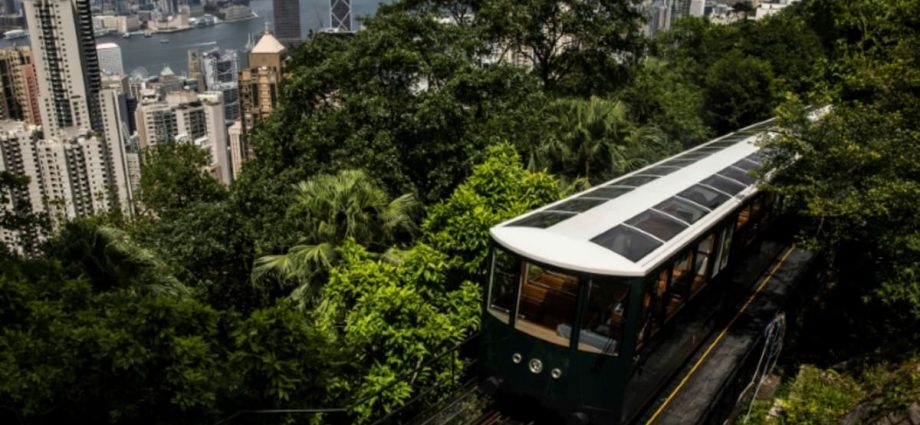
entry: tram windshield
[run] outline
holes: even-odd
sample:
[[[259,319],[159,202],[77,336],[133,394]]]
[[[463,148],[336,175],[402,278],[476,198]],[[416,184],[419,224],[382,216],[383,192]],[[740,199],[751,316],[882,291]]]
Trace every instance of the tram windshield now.
[[[514,294],[516,284],[517,286],[520,267],[520,261],[514,256],[502,249],[497,248],[493,250],[492,263],[492,267],[490,277],[490,288],[487,311],[492,315],[505,323],[509,323],[511,311],[514,301]]]
[[[576,276],[528,262],[523,260],[517,314],[515,322],[515,328],[523,332],[549,342],[564,346],[569,346],[571,328],[575,317],[578,280]]]

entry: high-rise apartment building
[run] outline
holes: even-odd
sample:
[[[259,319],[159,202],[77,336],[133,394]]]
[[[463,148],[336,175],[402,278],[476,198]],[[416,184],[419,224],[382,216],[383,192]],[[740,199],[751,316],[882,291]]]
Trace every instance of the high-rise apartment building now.
[[[43,195],[41,180],[31,176],[39,176],[40,170],[34,138],[38,128],[22,121],[2,120],[0,124],[0,171],[8,172],[19,175],[27,175],[31,177],[26,187],[8,194],[8,198],[5,203],[0,204],[0,209],[7,211],[21,211],[44,212]],[[28,246],[30,241],[35,242],[36,235],[23,235],[16,231],[0,227],[0,242],[10,248],[20,251],[34,249],[36,246]]]
[[[280,41],[288,46],[298,45],[302,39],[300,20],[300,7],[299,0],[273,0],[273,8],[275,33]]]
[[[39,125],[41,121],[37,101],[38,93],[32,61],[31,51],[27,46],[18,47],[0,50],[0,119],[24,120],[32,124]]]
[[[194,143],[208,152],[212,160],[209,170],[219,181],[229,184],[232,180],[232,174],[226,122],[224,118],[224,106],[221,92],[207,92],[199,94],[190,91],[169,93],[164,101],[153,101],[140,104],[135,112],[138,130],[138,144],[141,149],[149,146],[181,140]]]
[[[23,119],[27,122],[34,125],[42,125],[39,97],[38,77],[37,76],[34,63],[32,60],[31,51],[29,51],[29,63],[20,65],[20,71],[23,83],[23,90],[21,102],[23,110]]]
[[[242,139],[243,137],[243,126],[241,121],[237,120],[227,130],[228,134],[231,166],[233,178],[234,180],[238,179],[240,174],[242,165],[246,160],[243,156],[245,146]]]
[[[47,212],[55,225],[64,220],[119,209],[128,214],[132,213],[132,187],[129,180],[129,163],[137,161],[137,152],[127,149],[130,140],[124,82],[106,85],[103,89],[93,31],[89,0],[25,0],[24,7],[31,34],[31,60],[17,59],[21,77],[22,105],[21,119],[29,120],[29,114],[41,116],[41,132],[22,121],[0,125],[3,143],[3,167],[30,177],[29,195],[20,197],[27,200],[33,212]]]
[[[217,91],[222,93],[225,111],[225,121],[230,122],[239,119],[240,111],[238,77],[239,69],[237,51],[212,49],[202,55],[201,62],[207,91]]]
[[[120,169],[114,169],[109,158],[110,147],[105,139],[90,132],[72,127],[60,131],[56,136],[40,139],[36,135],[37,128],[21,121],[5,121],[0,124],[0,151],[2,158],[1,169],[28,176],[30,180],[28,189],[18,196],[20,201],[29,202],[32,212],[47,212],[55,223],[79,216],[91,215],[121,207],[128,213],[129,187],[123,164]]]
[[[224,110],[222,92],[206,92],[197,96],[204,112],[207,137],[203,140],[198,138],[199,146],[207,152],[211,160],[210,171],[216,180],[228,184],[232,182],[233,176],[230,160],[230,153],[228,147],[228,135],[226,123],[223,117]]]
[[[240,73],[239,82],[241,118],[240,129],[241,135],[235,147],[231,141],[231,156],[234,176],[237,177],[244,161],[251,159],[252,153],[246,142],[246,135],[256,122],[267,118],[275,108],[281,89],[283,77],[283,66],[287,51],[284,45],[266,29],[263,34],[250,52],[248,58],[249,67]]]
[[[24,0],[24,8],[31,35],[30,40],[39,88],[39,102],[44,134],[49,137],[73,133],[68,128],[72,127],[102,131],[102,120],[99,109],[99,92],[101,88],[99,65],[96,51],[89,0]]]
[[[101,72],[112,75],[124,75],[124,70],[121,49],[116,43],[104,43],[96,46],[97,55]]]
[[[267,118],[274,109],[280,95],[283,73],[283,63],[287,49],[271,34],[266,32],[249,53],[249,68],[243,70],[239,76],[240,99],[243,123],[245,128],[251,128],[253,123],[259,120]]]
[[[352,28],[352,15],[351,0],[330,0],[330,28],[335,31],[351,32]]]

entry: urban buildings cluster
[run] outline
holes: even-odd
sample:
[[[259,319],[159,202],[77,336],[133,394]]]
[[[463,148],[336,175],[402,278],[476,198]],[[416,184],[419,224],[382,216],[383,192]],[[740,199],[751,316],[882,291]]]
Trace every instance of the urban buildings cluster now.
[[[644,0],[643,6],[648,18],[645,28],[645,34],[650,37],[658,33],[670,29],[672,24],[681,18],[688,16],[701,17],[706,17],[713,23],[730,23],[738,20],[751,18],[760,19],[775,14],[787,6],[800,0]],[[747,12],[739,11],[735,6],[740,3],[749,3],[754,10],[754,14],[746,15]]]
[[[167,66],[155,77],[141,70],[125,76],[120,47],[113,43],[96,44],[90,0],[23,0],[23,9],[31,34],[29,46],[0,49],[0,170],[29,177],[28,187],[8,194],[5,209],[26,205],[34,213],[46,213],[54,226],[69,219],[117,210],[130,216],[144,208],[134,199],[140,179],[143,149],[163,143],[191,142],[206,152],[210,161],[205,171],[224,184],[230,184],[252,153],[245,140],[254,123],[267,117],[275,107],[284,77],[284,63],[288,50],[267,28],[248,52],[248,66],[241,69],[236,51],[213,49],[207,51],[189,50],[187,74],[180,76]],[[17,247],[24,236],[4,229],[0,237],[9,246]]]
[[[94,34],[98,36],[116,33],[126,37],[161,32],[174,32],[212,25],[221,21],[235,21],[255,18],[256,16],[248,5],[248,0],[90,0],[86,3],[93,13],[91,18]],[[24,0],[4,0],[0,6],[0,32],[10,32],[9,36],[25,36],[26,19],[24,9]]]

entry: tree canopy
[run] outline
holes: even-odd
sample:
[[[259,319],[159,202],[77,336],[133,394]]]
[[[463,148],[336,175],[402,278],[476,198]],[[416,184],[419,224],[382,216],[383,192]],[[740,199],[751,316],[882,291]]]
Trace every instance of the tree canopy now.
[[[143,151],[137,217],[105,216],[62,221],[53,230],[20,199],[28,180],[0,170],[0,230],[17,232],[23,250],[3,249],[0,265],[0,422],[59,423],[78,417],[94,423],[209,423],[247,409],[346,407],[339,416],[264,416],[259,423],[367,423],[417,397],[434,402],[423,390],[454,388],[459,376],[448,372],[463,361],[455,354],[430,361],[477,330],[490,227],[560,198],[573,186],[603,181],[778,113],[782,132],[765,140],[775,178],[765,187],[784,196],[804,239],[825,252],[841,287],[858,288],[843,301],[830,297],[818,305],[887,307],[876,321],[864,320],[873,332],[902,335],[920,320],[920,223],[915,212],[920,189],[919,2],[803,0],[773,17],[721,25],[702,18],[685,18],[651,40],[639,34],[643,18],[632,0],[549,1],[402,0],[384,6],[353,35],[316,34],[292,52],[277,110],[246,135],[256,154],[229,188],[211,178],[206,153],[190,143],[163,143]],[[804,397],[816,375],[809,372],[792,389],[790,399],[822,400],[824,393]],[[833,413],[843,408],[833,391]],[[793,408],[788,417],[812,417]]]

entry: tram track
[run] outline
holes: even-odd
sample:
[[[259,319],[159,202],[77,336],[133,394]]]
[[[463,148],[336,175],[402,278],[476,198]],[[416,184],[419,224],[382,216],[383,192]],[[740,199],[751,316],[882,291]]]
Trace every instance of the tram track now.
[[[535,425],[537,421],[531,420],[523,420],[515,418],[507,414],[497,407],[493,407],[481,415],[472,425]]]

